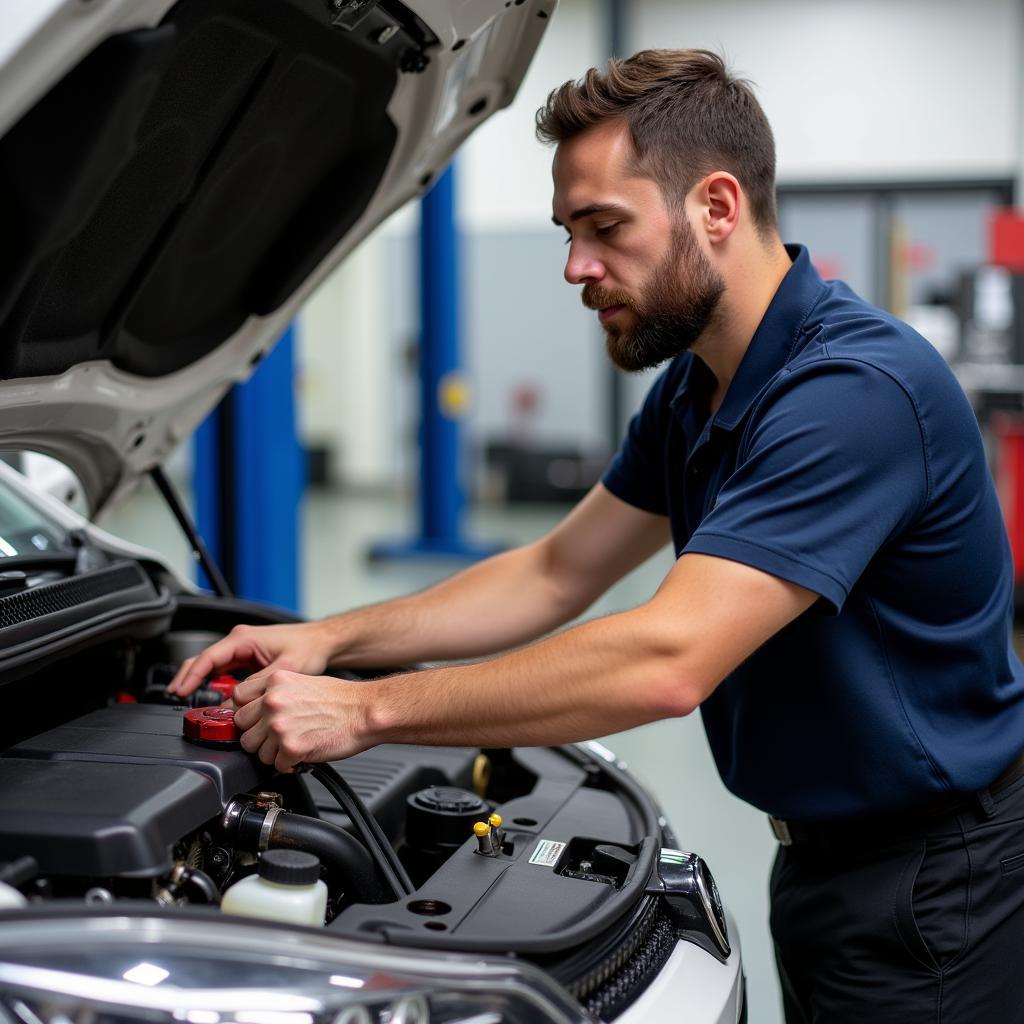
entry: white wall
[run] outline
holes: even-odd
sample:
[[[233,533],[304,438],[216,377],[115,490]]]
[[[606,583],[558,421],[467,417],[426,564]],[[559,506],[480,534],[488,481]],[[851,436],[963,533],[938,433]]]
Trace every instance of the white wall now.
[[[1020,96],[1021,8],[1017,0],[778,0],[716,0],[712,2],[644,1],[635,5],[631,41],[634,46],[702,46],[723,52],[732,68],[753,80],[776,135],[779,178],[783,181],[922,179],[1000,175],[1015,177],[1019,163],[1018,118]]]
[[[1016,176],[1024,159],[1020,143],[1022,14],[1018,0],[822,0],[634,0],[628,20],[628,49],[659,46],[702,46],[724,53],[731,68],[752,80],[776,134],[779,177],[782,182]],[[462,218],[472,230],[519,228],[533,230],[550,218],[550,152],[533,140],[533,113],[553,87],[603,61],[603,3],[599,0],[561,0],[548,34],[512,107],[488,121],[464,148],[460,158]]]
[[[390,466],[396,441],[389,387],[394,352],[385,328],[388,291],[382,264],[382,236],[371,237],[339,267],[304,307],[299,324],[299,377],[298,410],[301,434],[308,443],[325,444],[332,452],[331,478],[366,487],[380,484]]]

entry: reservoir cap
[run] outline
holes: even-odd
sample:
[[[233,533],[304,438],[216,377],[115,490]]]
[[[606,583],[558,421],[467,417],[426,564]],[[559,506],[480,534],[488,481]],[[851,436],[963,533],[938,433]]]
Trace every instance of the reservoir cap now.
[[[406,844],[416,849],[437,851],[444,848],[454,849],[462,844],[476,821],[487,816],[489,809],[486,803],[474,793],[460,788],[448,786],[431,786],[407,797]]]
[[[303,851],[282,849],[264,851],[260,856],[258,866],[259,876],[268,881],[286,885],[311,885],[320,879],[320,861],[315,855]]]

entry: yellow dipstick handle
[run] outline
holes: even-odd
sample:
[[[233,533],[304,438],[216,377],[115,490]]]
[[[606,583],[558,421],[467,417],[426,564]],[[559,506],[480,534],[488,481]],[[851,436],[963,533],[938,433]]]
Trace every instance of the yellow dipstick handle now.
[[[498,813],[492,813],[488,819],[490,826],[496,829],[501,827],[503,819]]]
[[[491,828],[489,824],[485,822],[476,822],[473,827],[474,834],[476,835],[478,842],[478,852],[489,856],[493,855],[493,846],[491,834]]]

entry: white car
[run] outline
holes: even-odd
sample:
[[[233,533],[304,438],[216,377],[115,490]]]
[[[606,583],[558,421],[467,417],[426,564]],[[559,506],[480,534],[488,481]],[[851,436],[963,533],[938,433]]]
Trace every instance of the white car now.
[[[705,863],[679,847],[652,798],[598,745],[506,750],[390,746],[300,774],[279,777],[242,750],[221,702],[234,680],[212,679],[186,705],[162,692],[177,664],[238,624],[282,620],[272,609],[201,593],[153,553],[116,540],[0,462],[0,1023],[389,1024],[612,1021],[734,1024],[745,1015],[739,946]],[[555,6],[547,0],[6,0],[0,21],[0,447],[49,453],[75,473],[93,514],[157,468],[233,384],[245,378],[320,280],[393,209],[422,192],[477,123],[512,99]],[[266,905],[237,896],[261,871],[276,885],[322,894],[312,917],[254,918]],[[277,850],[300,850],[293,874]]]

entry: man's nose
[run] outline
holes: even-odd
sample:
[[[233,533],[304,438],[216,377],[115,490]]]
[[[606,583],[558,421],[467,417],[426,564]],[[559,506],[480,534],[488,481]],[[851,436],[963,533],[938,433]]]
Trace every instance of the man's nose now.
[[[583,247],[572,241],[564,270],[564,279],[571,284],[582,284],[599,281],[604,277],[604,266]]]

